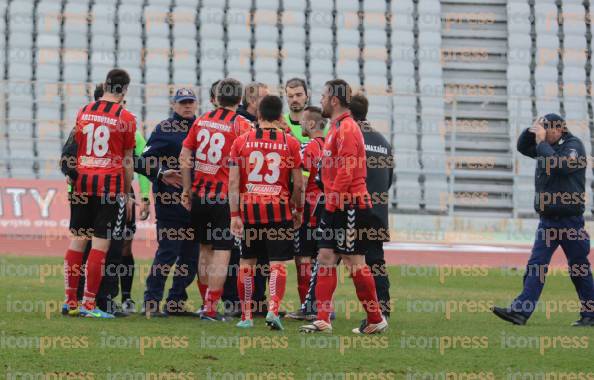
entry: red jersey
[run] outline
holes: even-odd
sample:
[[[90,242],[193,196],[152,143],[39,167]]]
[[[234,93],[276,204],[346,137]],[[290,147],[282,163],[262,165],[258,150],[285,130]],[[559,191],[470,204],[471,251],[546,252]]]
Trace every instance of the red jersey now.
[[[329,212],[338,209],[343,209],[345,204],[354,204],[364,208],[371,207],[370,195],[367,190],[366,183],[367,172],[365,147],[362,133],[358,125],[354,120],[349,112],[346,112],[332,121],[329,131],[326,137],[321,165],[322,171],[321,176],[324,187],[325,201],[325,207]]]
[[[309,205],[310,215],[304,215],[304,218],[309,218],[309,223],[311,227],[316,226],[316,221],[314,215],[314,211],[320,199],[322,192],[316,181],[316,177],[318,173],[318,167],[322,157],[324,142],[324,137],[316,137],[307,143],[302,153],[302,165],[303,171],[308,173],[308,178],[305,190],[305,202]]]
[[[78,113],[75,128],[73,132],[77,147],[77,168],[78,176],[73,187],[73,192],[91,195],[112,195],[124,193],[124,173],[123,160],[125,150],[133,149],[135,145],[136,118],[119,104],[102,100],[85,105]]]
[[[234,112],[223,108],[218,109],[208,112],[196,119],[183,143],[184,147],[195,151],[193,191],[199,196],[212,198],[218,196],[226,198],[228,190],[229,170],[229,154],[232,146],[237,137],[251,129],[252,125],[248,120]]]
[[[291,178],[291,170],[301,166],[300,145],[296,139],[279,129],[262,129],[258,128],[241,136],[235,141],[231,150],[231,156],[232,164],[240,167],[240,193],[242,220],[249,224],[266,224],[276,222],[284,222],[292,220],[289,185]]]

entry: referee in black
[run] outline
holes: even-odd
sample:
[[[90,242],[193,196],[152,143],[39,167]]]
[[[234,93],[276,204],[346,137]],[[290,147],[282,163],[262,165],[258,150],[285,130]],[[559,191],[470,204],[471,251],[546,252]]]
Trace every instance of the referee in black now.
[[[534,207],[540,218],[535,240],[523,280],[523,289],[509,307],[493,307],[492,311],[497,317],[517,325],[524,325],[534,311],[544,286],[545,277],[553,254],[560,245],[567,257],[569,274],[581,303],[580,319],[572,326],[594,326],[594,286],[590,263],[587,257],[590,251],[590,238],[584,227],[584,214],[586,201],[585,179],[588,161],[585,149],[581,140],[568,131],[565,120],[557,114],[548,114],[534,121],[533,126],[524,130],[518,138],[517,147],[518,151],[528,157],[536,159]]]
[[[384,257],[383,242],[390,241],[388,215],[389,190],[392,184],[394,165],[391,146],[382,134],[373,129],[367,118],[369,103],[367,98],[361,94],[352,96],[350,108],[353,118],[360,126],[364,139],[367,162],[367,187],[372,199],[372,207],[371,211],[373,232],[376,236],[370,238],[370,245],[366,257],[366,263],[372,271],[379,303],[383,314],[386,318],[390,316],[390,296],[389,292],[390,284]]]

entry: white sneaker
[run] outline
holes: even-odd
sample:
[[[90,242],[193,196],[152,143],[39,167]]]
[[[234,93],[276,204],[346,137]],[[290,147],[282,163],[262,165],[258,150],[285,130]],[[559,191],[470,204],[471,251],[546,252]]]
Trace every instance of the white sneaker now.
[[[332,325],[329,323],[323,320],[315,320],[310,324],[301,326],[299,330],[300,332],[307,333],[319,333],[317,332],[326,333],[332,333]]]
[[[136,313],[136,306],[135,302],[131,299],[126,299],[122,304],[121,306],[123,311],[126,313]]]
[[[386,319],[382,316],[381,322],[374,324],[369,324],[366,319],[362,320],[360,327],[353,329],[352,332],[356,334],[374,334],[381,333],[387,330],[388,326]]]

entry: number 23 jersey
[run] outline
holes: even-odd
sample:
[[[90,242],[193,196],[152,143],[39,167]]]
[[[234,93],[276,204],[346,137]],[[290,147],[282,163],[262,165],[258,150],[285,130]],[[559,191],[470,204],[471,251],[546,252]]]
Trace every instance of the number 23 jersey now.
[[[239,166],[240,174],[240,187],[243,221],[249,224],[264,224],[276,222],[283,222],[292,220],[290,205],[290,188],[291,170],[301,166],[300,143],[293,137],[278,129],[263,129],[257,128],[237,138],[231,149],[231,165]]]
[[[123,162],[125,151],[135,148],[136,117],[119,104],[101,100],[85,105],[77,114],[76,126],[73,132],[77,147],[77,166],[78,176],[73,188],[75,193],[85,193],[89,195],[113,195],[122,193],[124,189],[124,175]]]
[[[198,196],[212,198],[217,197],[226,198],[228,190],[229,168],[229,154],[233,143],[237,137],[251,129],[252,125],[248,120],[228,109],[220,108],[208,112],[196,119],[182,145],[195,152],[194,159],[194,175],[193,190]]]

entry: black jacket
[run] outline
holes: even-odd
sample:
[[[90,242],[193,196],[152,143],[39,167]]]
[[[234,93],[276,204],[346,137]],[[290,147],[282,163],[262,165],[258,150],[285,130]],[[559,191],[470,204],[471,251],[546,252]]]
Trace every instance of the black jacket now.
[[[247,111],[247,107],[243,105],[240,105],[237,109],[236,113],[250,121],[250,122],[255,123],[257,122],[257,117]]]
[[[180,204],[181,196],[181,189],[166,185],[158,179],[158,172],[170,169],[179,169],[179,163],[178,159],[182,148],[182,144],[188,133],[195,119],[184,119],[179,114],[174,113],[172,117],[162,121],[155,127],[148,140],[144,152],[140,158],[145,162],[141,166],[150,172],[145,174],[152,181],[155,200],[155,207],[156,219],[161,220],[178,221],[188,223],[190,220],[190,213]]]
[[[524,155],[536,159],[537,163],[535,171],[535,190],[534,207],[536,212],[542,216],[554,217],[575,216],[580,216],[584,213],[586,197],[585,186],[585,179],[587,164],[587,155],[583,144],[580,139],[568,132],[563,133],[559,141],[552,145],[545,142],[536,145],[535,135],[526,129],[518,138],[517,147],[518,151]]]
[[[364,140],[366,154],[367,168],[367,177],[366,182],[368,191],[372,198],[372,207],[371,212],[376,218],[379,223],[378,228],[384,228],[387,235],[389,232],[388,211],[389,201],[389,190],[392,184],[394,164],[391,146],[382,134],[371,128],[368,122],[361,122],[360,124]]]

